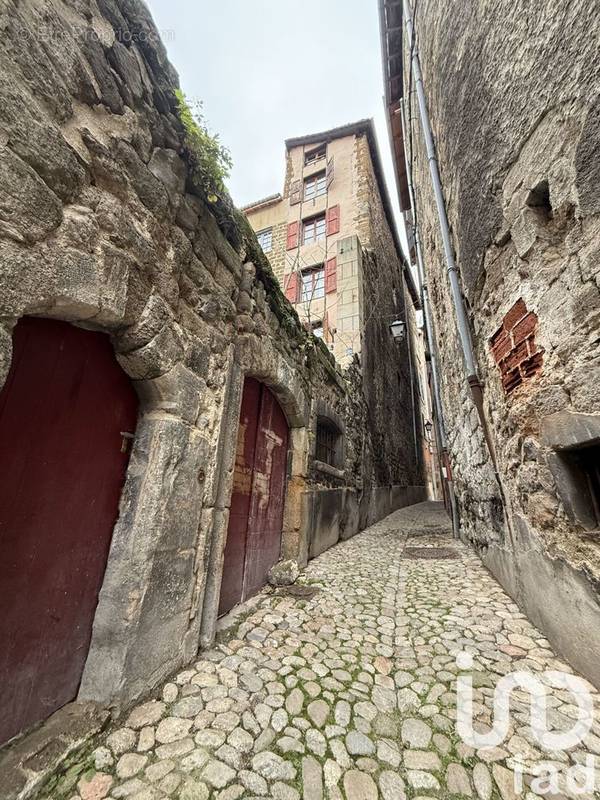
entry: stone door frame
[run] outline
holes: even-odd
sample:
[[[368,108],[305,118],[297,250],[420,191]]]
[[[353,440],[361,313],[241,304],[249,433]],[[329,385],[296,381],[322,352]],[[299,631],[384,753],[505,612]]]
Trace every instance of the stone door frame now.
[[[245,378],[252,377],[265,384],[275,395],[286,417],[289,427],[288,472],[284,505],[281,548],[281,559],[295,559],[302,567],[307,563],[308,547],[306,532],[302,524],[302,500],[306,487],[309,454],[308,433],[310,414],[310,402],[298,374],[269,341],[243,336],[238,338],[231,359],[221,425],[215,495],[215,519],[210,540],[200,635],[200,648],[210,647],[215,639],[224,555],[233,482],[233,475],[243,387]]]
[[[93,700],[118,712],[157,685],[163,678],[193,658],[198,648],[198,625],[194,622],[193,605],[198,602],[195,569],[201,551],[202,484],[209,443],[193,424],[195,417],[190,407],[190,382],[196,377],[180,363],[164,365],[165,372],[154,377],[142,377],[148,370],[148,348],[154,344],[158,350],[166,336],[178,337],[182,333],[172,317],[164,314],[164,303],[151,295],[139,318],[128,325],[103,308],[98,298],[96,307],[87,302],[84,306],[77,297],[61,296],[60,301],[31,304],[0,323],[0,388],[4,385],[12,359],[12,330],[22,316],[45,317],[110,335],[116,359],[130,379],[139,399],[139,415],[105,571],[93,623],[92,636],[76,702]],[[132,348],[131,330],[145,326],[151,331],[142,347]],[[187,496],[193,498],[182,514],[182,504]]]

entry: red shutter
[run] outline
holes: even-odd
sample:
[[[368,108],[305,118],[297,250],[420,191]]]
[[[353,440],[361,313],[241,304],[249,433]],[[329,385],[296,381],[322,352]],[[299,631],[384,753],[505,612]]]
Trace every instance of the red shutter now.
[[[325,271],[325,291],[328,293],[336,291],[337,285],[337,261],[336,256],[327,260]]]
[[[296,303],[298,295],[298,272],[293,272],[288,276],[285,291],[285,295],[288,300],[292,303]]]
[[[296,180],[291,182],[290,189],[290,205],[296,204],[301,201],[302,188],[302,184],[301,180]]]
[[[296,248],[298,245],[299,221],[288,223],[287,236],[287,242],[286,249],[288,250]]]
[[[339,205],[331,207],[327,209],[327,215],[326,219],[327,227],[327,234],[328,236],[339,232],[340,228],[340,212]]]

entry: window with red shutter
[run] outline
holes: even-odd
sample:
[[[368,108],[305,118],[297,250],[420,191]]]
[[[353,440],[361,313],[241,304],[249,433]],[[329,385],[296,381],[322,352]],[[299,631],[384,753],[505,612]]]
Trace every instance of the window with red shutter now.
[[[293,249],[298,247],[298,243],[299,223],[296,221],[288,224],[287,235],[287,240],[286,249],[288,250]]]
[[[325,272],[325,289],[326,293],[330,293],[336,291],[337,285],[337,261],[336,256],[327,260]]]
[[[339,205],[330,207],[327,211],[327,234],[328,236],[339,232],[340,228],[340,210]]]
[[[288,276],[286,284],[285,293],[286,298],[292,303],[296,303],[298,295],[298,272],[293,272]]]

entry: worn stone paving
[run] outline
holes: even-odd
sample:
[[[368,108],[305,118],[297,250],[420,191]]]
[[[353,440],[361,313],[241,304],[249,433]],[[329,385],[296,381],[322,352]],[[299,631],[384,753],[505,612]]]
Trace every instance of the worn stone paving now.
[[[348,542],[341,543],[310,563],[300,580],[314,596],[294,597],[281,590],[267,590],[222,630],[215,647],[177,675],[150,700],[134,708],[121,726],[112,728],[88,760],[75,765],[52,791],[52,798],[91,800],[130,798],[134,800],[270,798],[277,800],[357,800],[466,797],[509,800],[515,797],[512,768],[520,757],[529,765],[544,758],[563,768],[600,753],[600,727],[597,722],[583,745],[570,752],[540,753],[529,732],[526,698],[516,695],[509,734],[501,746],[475,751],[461,741],[455,730],[456,655],[464,649],[474,656],[475,711],[480,722],[492,723],[492,691],[499,677],[517,668],[538,674],[544,669],[572,670],[556,658],[545,638],[528,622],[468,548],[451,538],[446,518],[435,504],[420,504],[395,513]],[[572,697],[564,691],[549,688],[554,724],[570,726],[574,713]],[[442,547],[457,551],[457,559],[408,558],[409,547]],[[540,795],[525,789],[522,797],[593,797],[593,793]]]

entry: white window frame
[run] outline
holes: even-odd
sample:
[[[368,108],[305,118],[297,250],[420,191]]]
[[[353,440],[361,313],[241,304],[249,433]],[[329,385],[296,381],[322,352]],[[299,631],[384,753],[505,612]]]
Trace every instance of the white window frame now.
[[[262,250],[266,253],[272,251],[272,238],[273,228],[269,227],[261,230],[256,233],[257,238]],[[263,240],[268,236],[268,248],[263,244]]]
[[[325,295],[325,274],[324,265],[313,267],[302,270],[300,274],[300,302],[309,302],[315,299],[322,299]]]
[[[304,200],[316,199],[316,198],[326,194],[327,190],[327,178],[325,170],[323,172],[315,174],[304,180]]]
[[[303,245],[315,243],[326,239],[327,231],[327,226],[326,215],[322,214],[323,215],[318,215],[302,222],[302,243]],[[307,228],[311,230],[311,234],[310,239],[306,237]],[[323,227],[319,233],[318,226]]]

